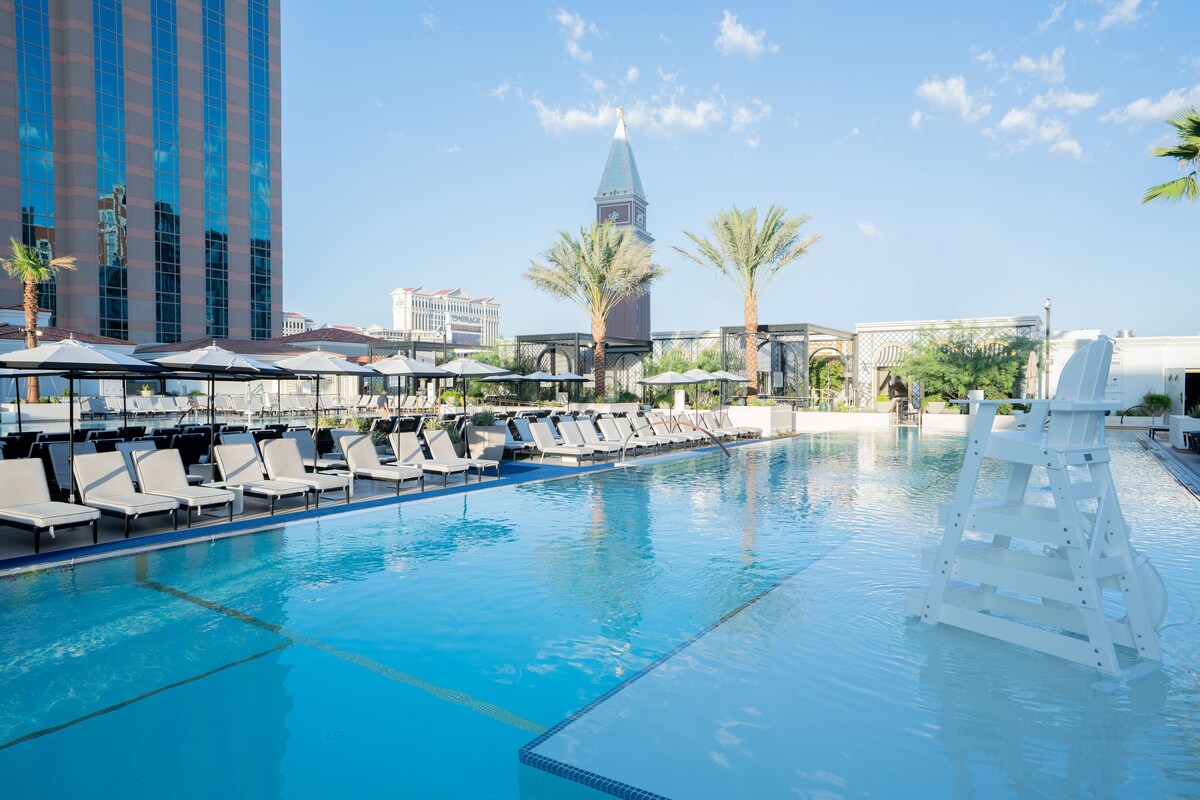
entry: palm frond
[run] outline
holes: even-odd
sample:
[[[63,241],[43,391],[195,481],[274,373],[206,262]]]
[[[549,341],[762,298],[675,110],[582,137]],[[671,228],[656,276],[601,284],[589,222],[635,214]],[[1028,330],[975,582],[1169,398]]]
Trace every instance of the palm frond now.
[[[1189,203],[1200,198],[1200,185],[1197,181],[1197,173],[1194,172],[1187,176],[1147,189],[1141,202],[1161,201],[1174,204],[1182,200]]]

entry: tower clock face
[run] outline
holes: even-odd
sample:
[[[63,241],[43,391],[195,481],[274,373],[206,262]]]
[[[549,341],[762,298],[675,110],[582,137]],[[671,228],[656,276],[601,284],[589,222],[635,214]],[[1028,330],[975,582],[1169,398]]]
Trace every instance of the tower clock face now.
[[[635,218],[636,224],[640,227],[645,227],[645,213],[641,211],[638,211]]]

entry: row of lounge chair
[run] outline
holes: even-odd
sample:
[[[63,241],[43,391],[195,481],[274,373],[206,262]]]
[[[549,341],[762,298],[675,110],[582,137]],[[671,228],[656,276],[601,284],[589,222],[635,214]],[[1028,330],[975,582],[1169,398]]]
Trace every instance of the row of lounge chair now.
[[[208,408],[209,400],[207,396],[134,395],[124,399],[111,396],[80,398],[78,402],[80,419],[103,419],[120,417],[126,415],[141,419],[179,417],[189,412]],[[213,406],[224,415],[237,415],[249,418],[261,416],[298,417],[311,415],[315,409],[315,398],[307,395],[222,395],[213,396]],[[321,403],[321,410],[334,413],[347,410],[347,406],[330,399]]]

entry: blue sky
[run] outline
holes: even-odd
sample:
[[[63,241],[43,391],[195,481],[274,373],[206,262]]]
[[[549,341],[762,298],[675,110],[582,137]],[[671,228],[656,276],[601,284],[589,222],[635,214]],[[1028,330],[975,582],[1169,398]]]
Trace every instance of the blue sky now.
[[[777,277],[760,304],[761,322],[810,322],[849,329],[857,322],[1041,313],[1044,298],[1052,297],[1054,328],[1132,328],[1138,335],[1197,334],[1196,234],[1200,207],[1140,205],[1144,189],[1181,175],[1174,163],[1148,156],[1148,148],[1171,140],[1162,118],[1183,104],[1200,105],[1200,6],[1190,0],[1067,0],[1058,2],[660,3],[437,3],[288,0],[283,7],[283,139],[285,305],[325,323],[390,325],[390,291],[398,286],[453,287],[502,300],[504,335],[588,329],[581,311],[532,290],[520,275],[564,230],[590,223],[619,105],[626,108],[630,136],[649,202],[648,226],[668,275],[653,293],[653,329],[681,330],[740,324],[742,303],[727,285],[671,250],[721,208],[778,205],[813,216],[805,231],[823,236],[810,255]]]

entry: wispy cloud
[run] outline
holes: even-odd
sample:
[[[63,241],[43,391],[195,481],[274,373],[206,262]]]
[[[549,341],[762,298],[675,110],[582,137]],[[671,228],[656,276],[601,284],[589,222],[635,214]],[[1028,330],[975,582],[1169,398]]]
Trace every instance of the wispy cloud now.
[[[487,92],[488,95],[502,100],[506,99],[506,97],[511,88],[510,82],[504,80],[502,83]]]
[[[857,229],[860,234],[869,238],[876,238],[880,239],[884,238],[884,233],[877,226],[874,222],[862,220],[857,223]]]
[[[745,138],[745,144],[752,149],[757,149],[761,141],[757,138]]]
[[[1200,105],[1200,83],[1190,89],[1182,88],[1172,90],[1157,99],[1142,97],[1120,108],[1115,108],[1100,118],[1103,121],[1119,123],[1139,123],[1151,121],[1161,121],[1183,107],[1191,105]]]
[[[699,100],[689,106],[672,99],[664,103],[649,103],[639,100],[625,107],[625,117],[630,126],[635,129],[661,135],[702,131],[723,118],[722,108],[712,99]],[[616,124],[616,107],[608,103],[583,107],[565,108],[548,105],[536,98],[530,102],[537,114],[540,125],[548,132],[558,134],[608,128]]]
[[[438,147],[438,152],[442,154],[455,154],[460,152],[461,148],[458,144],[448,145],[443,144]]]
[[[988,50],[983,52],[979,53],[974,56],[974,60],[983,64],[990,69],[996,65],[996,59],[992,51]]]
[[[1037,25],[1038,32],[1043,33],[1060,20],[1061,17],[1068,4],[1065,0],[1059,4],[1051,7],[1050,16]]]
[[[1080,111],[1094,107],[1099,101],[1100,93],[1082,93],[1065,90],[1052,89],[1044,94],[1036,96],[1030,103],[1030,107],[1039,110],[1060,109],[1065,111],[1069,114],[1074,114]]]
[[[738,104],[734,106],[731,116],[730,130],[735,133],[739,133],[769,117],[771,113],[771,106],[759,99],[752,99],[749,104]]]
[[[1117,25],[1130,25],[1140,19],[1139,8],[1142,0],[1115,0],[1106,5],[1105,12],[1095,26],[1095,31],[1102,31]]]
[[[752,59],[760,57],[765,52],[778,53],[778,45],[765,43],[766,29],[754,31],[737,22],[737,16],[726,10],[718,26],[720,32],[714,42],[715,47],[724,56],[740,55]]]
[[[431,8],[425,12],[418,15],[425,27],[432,29],[434,28],[438,20]]]
[[[915,130],[921,130],[921,125],[923,117],[923,113],[918,109],[913,112],[909,117],[908,121],[910,126]]]
[[[568,11],[560,7],[554,17],[560,25],[561,31],[566,38],[565,47],[567,54],[572,58],[583,63],[589,63],[592,58],[592,53],[583,48],[582,41],[587,34],[596,32],[596,26],[583,18],[580,14]]]
[[[1065,54],[1065,46],[1059,46],[1049,56],[1043,55],[1036,59],[1024,54],[1011,66],[1013,70],[1024,73],[1038,75],[1047,82],[1054,83],[1059,83],[1065,80],[1065,69],[1062,62]]]
[[[622,85],[627,85],[634,82],[640,77],[640,72],[636,66],[630,66],[627,70],[625,76],[621,81]]]
[[[1070,128],[1066,123],[1054,117],[1042,118],[1038,109],[1046,106],[1039,106],[1036,101],[1025,108],[1013,107],[1007,112],[994,129],[985,129],[985,135],[1003,137],[1012,152],[1020,152],[1033,145],[1044,145],[1053,153],[1079,158],[1082,156],[1082,147],[1070,134]]]
[[[966,79],[962,76],[953,76],[943,81],[935,77],[920,85],[916,91],[917,96],[933,107],[949,109],[959,114],[963,121],[974,124],[989,114],[992,106],[977,95],[972,95],[967,92]]]

